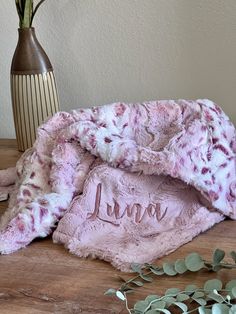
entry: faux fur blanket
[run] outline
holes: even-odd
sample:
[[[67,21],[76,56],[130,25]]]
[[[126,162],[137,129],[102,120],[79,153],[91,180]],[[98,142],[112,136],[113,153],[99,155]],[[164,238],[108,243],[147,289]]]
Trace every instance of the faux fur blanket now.
[[[10,199],[9,207],[1,218],[0,229],[0,253],[7,254],[24,247],[37,237],[45,237],[54,230],[53,241],[62,243],[72,252],[82,257],[91,256],[109,261],[116,267],[122,270],[128,270],[131,262],[149,262],[174,250],[194,237],[201,232],[206,230],[226,217],[236,219],[236,132],[233,125],[221,109],[211,101],[206,99],[194,101],[156,101],[139,104],[130,104],[118,103],[90,109],[78,109],[70,113],[60,112],[49,120],[38,129],[38,137],[32,149],[25,152],[18,162],[16,168],[0,172],[0,194],[6,194],[9,186],[16,180]]]

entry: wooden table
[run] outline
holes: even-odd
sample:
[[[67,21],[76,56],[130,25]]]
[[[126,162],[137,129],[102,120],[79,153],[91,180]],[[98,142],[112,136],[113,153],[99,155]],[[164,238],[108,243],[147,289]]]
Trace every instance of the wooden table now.
[[[104,291],[112,287],[117,288],[120,284],[117,278],[118,273],[110,264],[96,260],[82,259],[72,255],[60,245],[53,244],[51,238],[35,241],[26,248],[10,255],[0,256],[0,314],[6,314],[16,313],[20,314],[61,313],[95,313],[99,314],[114,313],[127,313],[123,303],[114,298],[110,298],[103,295]],[[234,221],[227,220],[215,226],[210,230],[199,236],[170,255],[161,260],[174,260],[178,258],[182,258],[191,252],[196,251],[202,254],[206,258],[210,258],[213,248],[221,248],[227,251],[236,250],[236,225]],[[236,271],[222,271],[217,274],[211,274],[204,272],[173,277],[160,277],[151,284],[147,284],[145,288],[139,288],[138,292],[130,297],[131,302],[143,298],[149,294],[159,294],[163,292],[169,287],[176,287],[183,288],[186,284],[194,283],[200,286],[206,279],[217,277],[227,281],[236,276]],[[0,140],[0,169],[13,166],[21,154],[17,150],[15,140]],[[7,202],[0,202],[0,215],[7,206]]]

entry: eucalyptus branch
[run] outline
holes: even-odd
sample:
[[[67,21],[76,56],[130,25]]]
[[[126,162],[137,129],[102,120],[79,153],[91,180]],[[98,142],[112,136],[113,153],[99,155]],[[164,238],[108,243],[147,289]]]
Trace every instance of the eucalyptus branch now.
[[[236,253],[233,251],[230,253],[233,263],[224,262],[225,252],[218,249],[213,252],[212,261],[208,261],[203,259],[198,253],[191,253],[184,260],[178,259],[173,263],[169,262],[165,262],[162,266],[159,266],[147,263],[143,265],[137,264],[131,264],[132,271],[138,275],[136,275],[128,280],[123,282],[119,289],[121,292],[134,290],[134,286],[139,287],[143,286],[144,282],[152,282],[154,276],[159,276],[163,275],[174,276],[182,274],[186,272],[196,272],[204,269],[209,271],[214,272],[218,271],[222,269],[232,269],[236,268]],[[132,287],[129,286],[132,285]]]
[[[135,304],[133,309],[129,309],[130,313],[140,314],[162,312],[169,314],[173,310],[177,308],[183,312],[180,313],[190,313],[194,312],[203,313],[208,313],[206,309],[210,309],[213,311],[210,313],[229,313],[230,308],[235,314],[235,305],[231,302],[236,300],[236,281],[234,280],[227,283],[225,289],[222,289],[223,285],[221,281],[216,279],[206,281],[203,288],[199,289],[196,287],[194,290],[191,285],[187,286],[185,290],[181,291],[175,288],[169,289],[166,292],[164,296],[160,297],[154,295],[148,296],[145,300],[139,301]]]
[[[165,295],[161,297],[153,295],[149,296],[144,300],[137,302],[132,310],[128,308],[127,293],[134,291],[136,287],[140,287],[144,285],[145,282],[152,282],[155,276],[160,276],[164,275],[171,276],[181,275],[188,272],[197,272],[201,270],[206,270],[210,272],[216,272],[222,269],[232,269],[236,268],[236,252],[232,251],[230,255],[234,263],[224,262],[225,254],[224,250],[216,249],[213,253],[212,260],[210,261],[205,260],[197,253],[191,253],[184,259],[179,259],[174,262],[166,262],[161,266],[151,264],[147,264],[142,265],[138,264],[132,264],[131,267],[133,271],[137,275],[127,280],[120,277],[123,282],[119,288],[120,289],[109,289],[104,293],[107,295],[115,295],[120,299],[125,302],[128,313],[143,314],[163,313],[170,314],[169,307],[177,307],[183,311],[182,313],[191,313],[195,311],[201,314],[210,313],[221,313],[219,310],[223,311],[222,313],[232,313],[227,311],[229,311],[236,314],[236,305],[232,304],[231,301],[236,301],[236,280],[233,280],[227,283],[224,290],[221,281],[217,279],[209,280],[205,283],[203,288],[200,289],[193,285],[187,286],[185,290],[181,291],[175,288],[171,288],[166,291]],[[192,303],[197,303],[198,307],[187,312],[189,306],[183,302]]]

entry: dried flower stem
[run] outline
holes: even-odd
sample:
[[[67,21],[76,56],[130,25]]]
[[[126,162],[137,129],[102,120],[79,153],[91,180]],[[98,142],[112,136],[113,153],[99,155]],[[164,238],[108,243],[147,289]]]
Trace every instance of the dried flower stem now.
[[[15,0],[15,3],[17,11],[19,18],[19,27],[22,28],[28,28],[32,27],[33,20],[35,16],[35,15],[39,8],[46,0],[40,0],[34,9],[34,0]]]

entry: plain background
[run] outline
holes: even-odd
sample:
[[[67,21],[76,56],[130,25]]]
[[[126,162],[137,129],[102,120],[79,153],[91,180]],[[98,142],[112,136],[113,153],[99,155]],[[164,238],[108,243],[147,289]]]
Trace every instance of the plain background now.
[[[220,104],[235,124],[236,122],[236,0],[47,0],[38,12],[34,22],[38,38],[48,55],[54,67],[55,71],[62,110],[69,110],[73,108],[105,104],[117,101],[140,102],[145,100],[186,98],[186,99],[209,98]],[[11,138],[15,137],[11,105],[9,82],[9,75],[11,60],[16,46],[18,21],[14,4],[14,0],[1,0],[0,23],[0,138]]]

